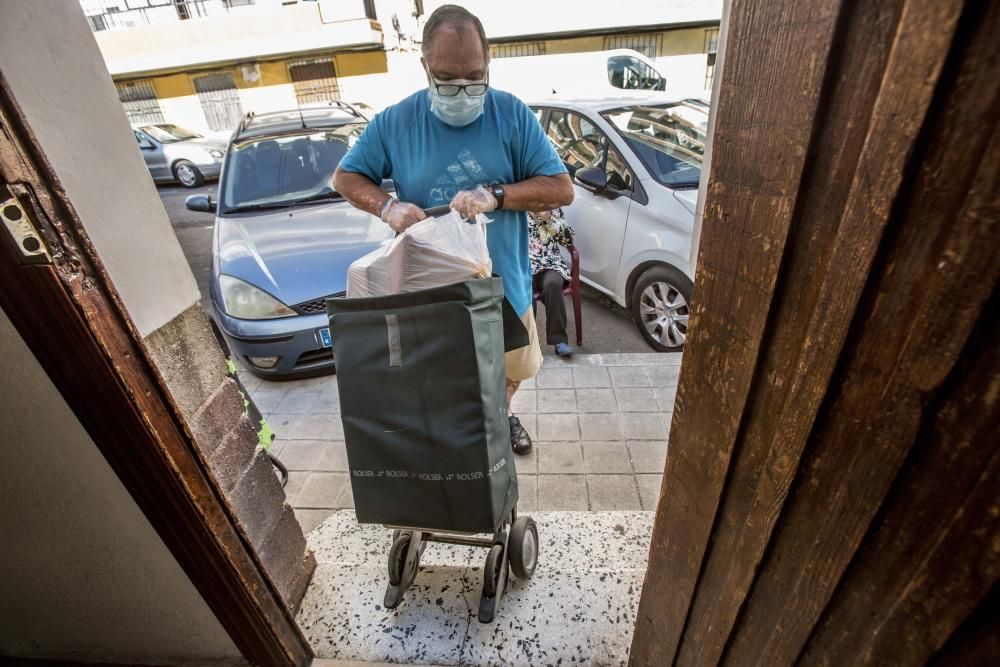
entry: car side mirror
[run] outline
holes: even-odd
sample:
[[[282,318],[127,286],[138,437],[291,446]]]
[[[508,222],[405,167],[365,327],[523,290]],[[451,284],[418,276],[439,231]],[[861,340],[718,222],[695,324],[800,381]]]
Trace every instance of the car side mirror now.
[[[605,191],[608,185],[606,175],[604,170],[594,167],[579,168],[575,173],[574,180],[585,189],[594,193],[601,193]]]
[[[185,205],[188,210],[199,212],[215,212],[217,208],[217,204],[212,199],[211,195],[201,194],[195,194],[187,197],[185,201]]]
[[[155,146],[150,142],[146,141],[144,141],[139,144],[141,150],[155,150]]]

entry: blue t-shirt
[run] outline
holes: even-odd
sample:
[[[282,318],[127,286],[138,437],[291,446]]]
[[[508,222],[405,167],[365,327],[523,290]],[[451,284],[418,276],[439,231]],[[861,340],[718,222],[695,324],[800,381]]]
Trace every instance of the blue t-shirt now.
[[[343,170],[364,175],[377,183],[388,177],[394,180],[398,199],[425,208],[447,205],[459,191],[473,189],[481,185],[516,183],[535,176],[552,176],[567,172],[534,114],[522,101],[509,93],[488,89],[484,113],[470,125],[458,128],[448,125],[430,112],[428,91],[423,89],[377,115],[340,163]],[[502,210],[487,214],[494,221],[487,226],[487,242],[495,273],[502,277],[507,298],[518,313],[523,315],[531,305],[532,291],[528,244],[528,222],[526,213]]]

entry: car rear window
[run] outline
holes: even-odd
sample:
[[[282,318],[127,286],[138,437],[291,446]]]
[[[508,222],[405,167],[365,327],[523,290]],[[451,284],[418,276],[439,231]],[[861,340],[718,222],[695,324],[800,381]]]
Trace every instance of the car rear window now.
[[[260,137],[234,144],[228,153],[223,184],[219,185],[223,212],[256,207],[275,207],[314,197],[325,192],[333,193],[332,180],[335,169],[349,149],[364,130],[366,123],[353,123],[329,129],[278,136]]]

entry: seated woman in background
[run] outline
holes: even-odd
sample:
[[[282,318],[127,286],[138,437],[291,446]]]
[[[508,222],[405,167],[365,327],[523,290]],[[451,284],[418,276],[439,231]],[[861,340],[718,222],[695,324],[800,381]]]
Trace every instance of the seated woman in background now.
[[[529,252],[534,290],[541,293],[540,299],[545,307],[547,344],[555,346],[555,354],[566,357],[573,355],[573,350],[568,344],[567,329],[567,314],[562,290],[570,278],[570,270],[561,253],[561,247],[573,244],[574,237],[572,228],[566,223],[561,208],[547,212],[537,213],[529,213],[530,231],[529,236]]]

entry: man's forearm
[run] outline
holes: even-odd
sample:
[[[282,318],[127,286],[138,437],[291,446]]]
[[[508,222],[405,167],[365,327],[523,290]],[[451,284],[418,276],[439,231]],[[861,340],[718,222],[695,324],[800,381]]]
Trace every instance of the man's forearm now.
[[[367,177],[361,174],[344,171],[338,167],[334,176],[334,189],[356,207],[379,217],[383,207],[390,196],[386,193],[376,184]]]
[[[538,212],[547,211],[572,203],[574,196],[574,189],[570,178],[567,173],[555,176],[536,176],[514,184],[503,184],[504,194],[503,210]]]

